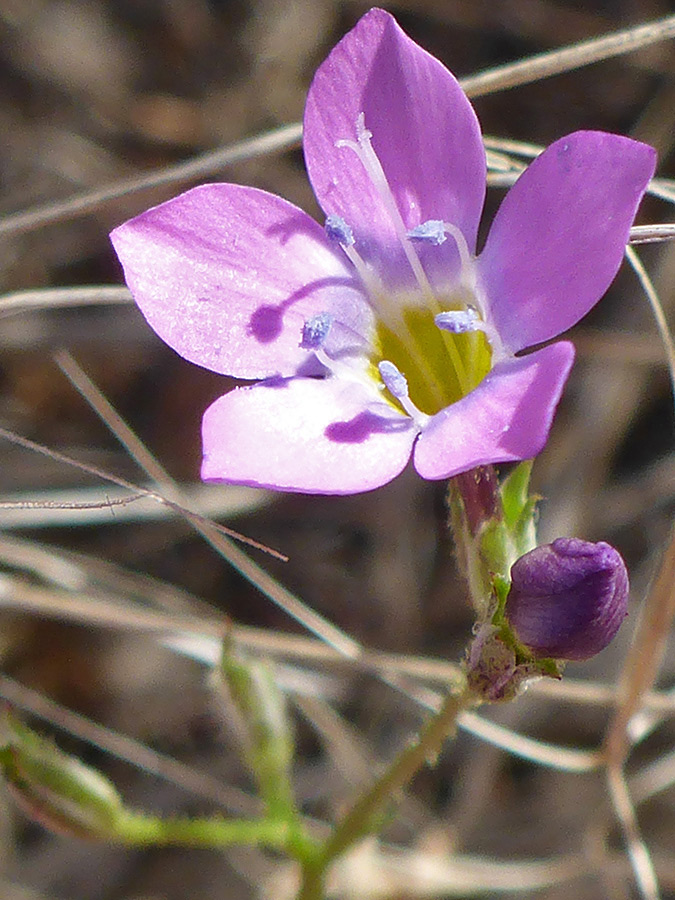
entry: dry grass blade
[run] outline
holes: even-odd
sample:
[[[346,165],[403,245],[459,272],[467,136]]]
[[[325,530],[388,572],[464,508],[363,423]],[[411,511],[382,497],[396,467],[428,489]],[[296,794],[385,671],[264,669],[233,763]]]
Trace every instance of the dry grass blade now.
[[[301,124],[291,124],[255,137],[243,140],[224,148],[204,154],[186,162],[166,167],[152,173],[117,182],[101,189],[85,192],[64,201],[56,202],[0,218],[0,236],[28,233],[53,222],[61,221],[90,213],[116,199],[129,194],[135,194],[164,185],[185,183],[195,179],[208,177],[239,161],[289,149],[298,145],[301,138]]]
[[[675,203],[675,183],[672,179],[660,178],[654,178],[650,186],[650,191],[653,195],[672,203]]]
[[[44,288],[11,292],[0,296],[0,318],[8,315],[35,309],[49,309],[84,305],[88,306],[109,305],[133,302],[129,289],[123,286],[99,285],[82,287],[78,286],[57,288]]]
[[[620,701],[608,728],[605,744],[605,755],[610,769],[620,769],[630,748],[628,729],[631,719],[642,707],[645,693],[652,687],[658,675],[665,650],[668,634],[675,612],[675,531],[673,531],[661,562],[659,570],[646,598],[632,645],[625,662],[620,682]]]
[[[488,151],[492,150],[517,156],[522,156],[528,159],[532,159],[539,155],[544,149],[542,146],[528,142],[488,135],[483,135],[483,143]]]
[[[160,504],[153,498],[143,494],[133,495],[122,489],[96,487],[67,490],[34,491],[11,495],[0,501],[0,529],[7,530],[103,524],[144,521],[155,521],[166,518],[179,518],[179,513],[166,504]],[[181,485],[181,492],[187,508],[209,519],[225,519],[254,511],[267,503],[268,499],[263,492],[251,488],[200,484]]]
[[[561,682],[554,682],[543,679],[529,686],[528,692],[547,697],[557,704],[561,702],[570,702],[580,705],[595,705],[603,707],[609,707],[614,705],[618,697],[618,689],[615,685],[603,684],[593,681],[576,680],[567,677]],[[675,696],[672,692],[650,691],[643,696],[643,704],[644,708],[654,712],[671,713],[675,712]]]
[[[186,508],[155,491],[146,489],[96,467],[85,463],[63,453],[55,451],[0,426],[0,437],[15,445],[36,452],[53,460],[73,467],[108,482],[129,490],[132,494],[149,498],[168,506],[196,526],[203,525],[223,537],[227,535],[279,559],[287,562],[287,557],[276,551],[233,530],[205,518],[198,513]]]
[[[475,713],[464,713],[459,719],[459,727],[493,746],[504,750],[512,755],[545,767],[565,772],[580,774],[597,769],[602,763],[602,755],[597,751],[589,751],[557,746],[525,736],[503,726],[483,718]]]
[[[320,735],[322,743],[330,757],[333,765],[347,783],[353,786],[368,785],[372,780],[377,768],[378,762],[365,746],[363,741],[328,704],[318,698],[307,696],[295,696],[294,703],[315,731]]]
[[[565,856],[524,861],[496,861],[482,856],[433,854],[418,850],[379,847],[375,842],[369,842],[349,854],[335,866],[329,889],[331,900],[341,897],[363,900],[382,900],[395,897],[416,898],[420,900],[434,900],[439,897],[448,898],[461,898],[517,892],[530,892],[575,881],[587,871],[587,863],[578,856]],[[292,894],[287,892],[276,892],[273,900],[291,900]],[[359,885],[358,894],[354,891],[354,885]]]
[[[660,892],[656,873],[648,849],[641,836],[634,809],[623,775],[619,767],[610,766],[607,773],[607,779],[608,789],[612,804],[622,829],[628,853],[636,880],[636,884],[642,900],[660,900]]]
[[[630,247],[626,247],[626,256],[639,280],[650,305],[653,317],[656,323],[665,353],[669,369],[672,393],[675,401],[675,346],[659,296],[649,275],[636,252]]]
[[[79,511],[103,511],[108,510],[112,511],[117,507],[123,507],[146,498],[144,494],[132,494],[127,496],[109,497],[88,501],[78,501],[68,500],[64,497],[59,499],[10,499],[0,500],[0,510],[28,511],[45,510],[57,511],[62,510],[68,513]]]
[[[644,225],[631,227],[630,238],[630,244],[636,244],[650,243],[675,239],[675,224],[667,223],[662,224]]]
[[[69,352],[63,350],[54,354],[54,360],[59,368],[90,406],[105,423],[118,440],[149,478],[156,482],[158,487],[176,499],[180,496],[176,486],[169,474],[154,456],[145,447],[105,397],[96,387]]]
[[[210,620],[204,617],[176,616],[150,609],[144,609],[120,602],[119,598],[106,596],[93,598],[88,594],[81,596],[76,592],[50,587],[31,585],[23,580],[4,575],[0,575],[0,607],[17,609],[50,618],[100,627],[161,635],[172,634],[195,634],[212,636],[220,644],[229,627],[224,617]]]
[[[629,778],[630,793],[635,803],[640,804],[671,788],[675,783],[675,750],[662,756],[643,767]]]
[[[629,53],[649,45],[675,36],[675,15],[660,20],[582,42],[569,47],[544,53],[515,63],[504,65],[462,80],[462,85],[470,97],[477,97],[540,80],[623,54]]]

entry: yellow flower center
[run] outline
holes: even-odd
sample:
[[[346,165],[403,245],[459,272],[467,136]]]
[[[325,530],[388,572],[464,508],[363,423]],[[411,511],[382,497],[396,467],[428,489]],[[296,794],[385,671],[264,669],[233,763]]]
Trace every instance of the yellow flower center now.
[[[408,383],[410,398],[423,413],[432,415],[465,396],[479,384],[491,368],[492,350],[484,332],[477,330],[468,333],[456,334],[441,330],[434,321],[434,311],[424,307],[408,307],[403,309],[401,318],[402,324],[396,331],[381,322],[377,324],[375,346],[378,358],[372,361],[372,375],[379,380],[377,365],[382,359],[392,362],[405,377]],[[386,391],[385,396],[399,409],[399,402]]]

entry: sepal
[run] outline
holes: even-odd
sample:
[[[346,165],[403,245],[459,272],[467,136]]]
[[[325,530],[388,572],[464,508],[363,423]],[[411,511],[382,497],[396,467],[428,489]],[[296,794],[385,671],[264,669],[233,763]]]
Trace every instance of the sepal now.
[[[542,677],[562,678],[564,661],[545,657],[538,657],[527,647],[520,642],[505,616],[504,611],[510,585],[508,580],[498,576],[493,579],[493,597],[494,611],[489,621],[477,627],[474,638],[468,649],[465,664],[467,681],[474,694],[484,702],[492,703],[512,700],[521,692],[528,681]]]

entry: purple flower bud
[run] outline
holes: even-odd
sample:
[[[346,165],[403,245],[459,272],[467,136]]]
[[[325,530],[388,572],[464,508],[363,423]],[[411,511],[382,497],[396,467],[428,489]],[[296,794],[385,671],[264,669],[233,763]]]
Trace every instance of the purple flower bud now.
[[[585,660],[605,648],[614,637],[626,615],[629,589],[628,575],[622,557],[614,548],[604,542],[592,543],[577,539],[559,538],[551,544],[538,547],[518,559],[511,568],[512,585],[506,601],[505,614],[518,639],[538,656],[572,660]]]

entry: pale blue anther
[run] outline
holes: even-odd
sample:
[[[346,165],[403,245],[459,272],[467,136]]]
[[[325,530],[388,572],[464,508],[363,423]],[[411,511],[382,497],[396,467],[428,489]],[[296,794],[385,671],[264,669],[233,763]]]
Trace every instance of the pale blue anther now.
[[[456,334],[460,334],[475,331],[480,328],[480,320],[476,311],[471,308],[464,310],[460,310],[448,311],[437,314],[434,319],[435,323],[440,329]]]
[[[385,386],[394,397],[398,399],[408,398],[409,394],[408,382],[405,377],[393,363],[387,360],[383,360],[378,365],[380,375]]]
[[[315,315],[306,321],[303,327],[302,334],[302,339],[300,343],[301,348],[315,351],[320,349],[326,341],[335,317],[326,312]]]
[[[326,217],[325,226],[325,230],[328,237],[343,246],[348,247],[353,245],[355,241],[352,229],[345,221],[342,217],[335,215],[330,215]]]
[[[440,220],[428,220],[409,231],[407,237],[413,240],[423,241],[431,244],[437,246],[445,242],[447,238],[445,223]]]

